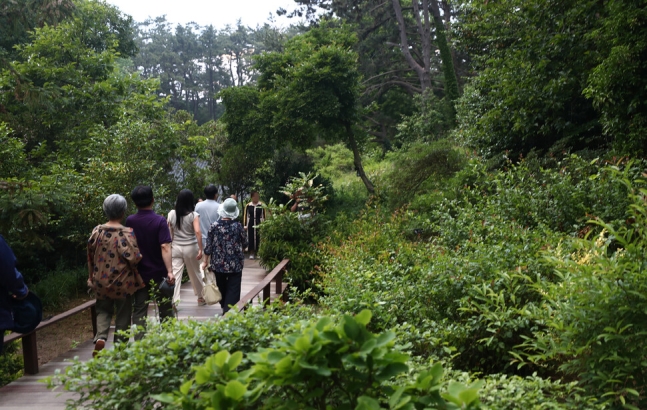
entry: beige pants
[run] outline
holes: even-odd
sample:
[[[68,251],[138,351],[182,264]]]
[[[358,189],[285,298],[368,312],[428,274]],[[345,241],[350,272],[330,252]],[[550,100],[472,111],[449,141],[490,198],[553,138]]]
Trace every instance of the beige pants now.
[[[180,302],[180,292],[181,284],[184,268],[186,266],[190,281],[193,287],[194,293],[197,297],[202,297],[202,292],[203,286],[202,275],[200,269],[200,265],[201,261],[197,259],[199,249],[197,244],[182,246],[182,245],[172,244],[172,267],[176,285],[173,300],[174,305]]]

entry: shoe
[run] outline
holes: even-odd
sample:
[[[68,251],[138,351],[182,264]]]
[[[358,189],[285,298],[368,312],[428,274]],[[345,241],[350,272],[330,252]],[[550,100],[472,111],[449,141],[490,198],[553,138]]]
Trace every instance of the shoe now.
[[[250,255],[249,259],[252,260],[256,259],[255,258],[254,255]]]
[[[94,352],[93,350],[92,356],[93,358],[96,357],[99,352],[104,349],[105,345],[105,340],[101,339],[98,339],[95,343]]]
[[[207,304],[205,300],[203,298],[199,298],[197,299],[198,303],[198,306],[205,306]]]

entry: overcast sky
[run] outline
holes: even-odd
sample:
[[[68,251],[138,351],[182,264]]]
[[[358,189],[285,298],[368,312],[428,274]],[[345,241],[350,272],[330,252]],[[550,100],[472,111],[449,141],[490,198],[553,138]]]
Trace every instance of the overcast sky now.
[[[150,17],[166,15],[169,22],[184,24],[192,21],[204,26],[212,24],[217,28],[222,28],[227,24],[234,25],[240,17],[243,24],[254,27],[267,21],[270,13],[274,14],[278,26],[288,26],[291,22],[296,24],[296,19],[277,18],[276,10],[282,7],[288,10],[293,10],[296,3],[292,0],[105,0],[109,3],[115,5],[125,13],[131,15],[135,21],[142,21]]]

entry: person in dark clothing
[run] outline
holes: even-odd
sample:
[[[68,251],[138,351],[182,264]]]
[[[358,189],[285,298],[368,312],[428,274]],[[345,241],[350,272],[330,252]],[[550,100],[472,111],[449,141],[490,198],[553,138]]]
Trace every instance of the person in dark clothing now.
[[[152,292],[157,304],[161,321],[175,317],[171,300],[160,295],[158,288],[165,277],[168,283],[173,284],[175,280],[173,274],[171,258],[171,244],[172,240],[166,219],[162,216],[155,213],[152,208],[154,201],[152,188],[148,186],[138,186],[131,192],[131,197],[138,209],[137,213],[128,217],[126,221],[126,226],[132,228],[138,242],[139,249],[143,257],[138,266],[138,270],[147,287],[138,290],[133,296],[133,323],[145,328],[150,298]],[[135,336],[135,340],[139,340],[145,335],[141,332]]]
[[[260,246],[260,235],[258,226],[266,219],[266,214],[265,205],[260,200],[260,194],[256,191],[251,192],[251,201],[246,206],[244,211],[243,224],[244,228],[247,232],[248,240],[248,250],[250,254],[250,259],[254,259],[254,258],[258,251]]]
[[[0,355],[3,349],[5,331],[12,329],[14,325],[11,307],[11,298],[24,299],[27,295],[29,291],[20,272],[16,268],[16,257],[4,238],[0,234]]]
[[[210,255],[209,269],[215,274],[216,282],[222,296],[221,305],[223,309],[223,315],[229,310],[231,305],[235,305],[240,299],[242,275],[244,264],[244,250],[247,246],[247,236],[241,223],[235,220],[240,213],[236,202],[232,197],[224,201],[219,210],[220,220],[211,225],[207,238],[207,245],[205,249],[205,254]],[[207,269],[206,260],[203,264],[203,269]]]

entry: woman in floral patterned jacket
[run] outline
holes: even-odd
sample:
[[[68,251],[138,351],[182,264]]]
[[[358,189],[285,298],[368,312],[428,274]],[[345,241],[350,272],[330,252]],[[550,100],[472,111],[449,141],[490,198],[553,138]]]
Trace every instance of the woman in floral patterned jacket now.
[[[124,227],[121,223],[127,208],[126,199],[120,195],[114,194],[107,197],[103,204],[103,209],[110,222],[95,227],[88,241],[87,251],[89,275],[88,284],[96,293],[97,333],[94,338],[95,346],[93,356],[105,347],[113,312],[116,311],[115,326],[116,333],[121,330],[127,331],[131,325],[132,311],[132,295],[145,285],[137,270],[137,264],[142,258],[133,232],[131,228]],[[126,342],[128,338],[115,334],[114,343]]]
[[[236,220],[239,215],[239,211],[236,200],[229,198],[223,202],[218,211],[221,219],[211,225],[207,238],[207,242],[204,253],[211,256],[209,268],[215,274],[216,282],[222,296],[221,305],[223,309],[223,315],[228,311],[230,306],[235,304],[240,300],[242,273],[244,261],[244,249],[249,245],[246,233],[241,223]],[[203,262],[203,270],[208,266]]]

